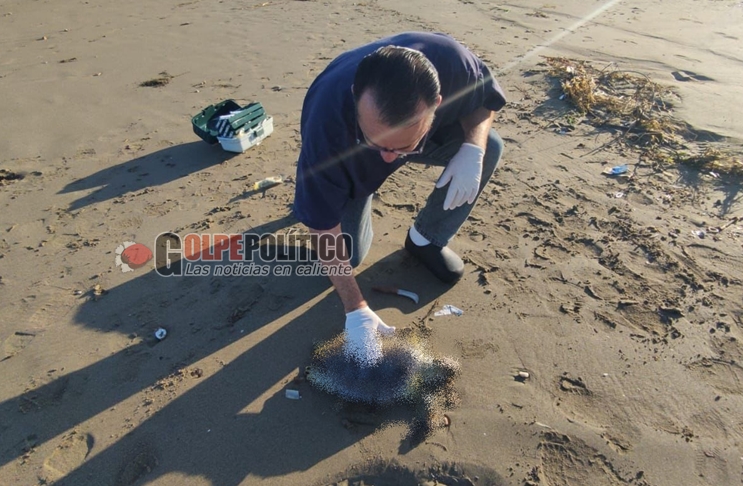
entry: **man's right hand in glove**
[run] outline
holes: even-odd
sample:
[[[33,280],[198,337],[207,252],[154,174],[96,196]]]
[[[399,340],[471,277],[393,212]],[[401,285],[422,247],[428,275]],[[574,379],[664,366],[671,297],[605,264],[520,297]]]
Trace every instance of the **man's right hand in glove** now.
[[[345,331],[345,351],[346,355],[357,361],[363,366],[372,366],[376,364],[382,356],[382,348],[378,332],[383,335],[392,335],[395,331],[395,327],[387,326],[367,305],[346,314]]]

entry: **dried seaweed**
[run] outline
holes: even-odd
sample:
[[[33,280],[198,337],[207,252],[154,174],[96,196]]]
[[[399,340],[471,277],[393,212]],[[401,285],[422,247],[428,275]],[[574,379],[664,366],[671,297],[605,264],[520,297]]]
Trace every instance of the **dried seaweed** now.
[[[565,99],[572,103],[591,125],[622,130],[618,136],[600,149],[620,140],[643,151],[641,158],[659,164],[671,164],[676,163],[723,174],[743,175],[743,164],[739,150],[721,150],[702,145],[697,139],[697,133],[686,124],[673,117],[672,101],[678,97],[671,88],[651,81],[647,75],[634,71],[614,69],[610,66],[603,69],[596,68],[589,62],[560,57],[546,57],[545,61],[549,68],[548,74],[559,80]]]
[[[573,103],[580,112],[588,116],[592,124],[599,126],[611,125],[622,128],[637,134],[636,141],[644,143],[658,143],[672,140],[681,127],[671,116],[670,100],[675,96],[672,90],[652,81],[645,75],[631,71],[615,70],[599,70],[589,63],[565,58],[547,57],[546,62],[550,67],[549,75],[559,78],[565,97]]]
[[[697,154],[683,153],[676,153],[675,160],[679,163],[693,167],[702,168],[715,172],[728,174],[743,175],[743,157],[739,154],[709,147]]]
[[[148,80],[140,83],[139,87],[161,87],[166,85],[170,83],[170,81],[175,77],[164,71],[159,73],[159,77]]]
[[[15,181],[23,179],[23,175],[10,171],[6,169],[0,169],[0,186],[3,186]]]

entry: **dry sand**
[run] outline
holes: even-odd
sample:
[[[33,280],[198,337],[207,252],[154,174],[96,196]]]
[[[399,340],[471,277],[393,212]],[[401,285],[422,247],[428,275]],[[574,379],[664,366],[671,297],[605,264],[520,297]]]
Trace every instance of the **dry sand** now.
[[[616,136],[582,124],[570,133],[556,133],[550,121],[570,108],[539,64],[543,55],[575,57],[642,73],[680,93],[675,113],[708,139],[739,146],[742,130],[743,5],[739,0],[501,2],[467,1],[173,1],[147,2],[12,0],[0,6],[0,99],[3,109],[0,168],[25,177],[0,185],[0,485],[80,485],[417,484],[419,478],[456,484],[583,486],[741,485],[743,425],[743,255],[739,180],[673,167],[638,166],[638,155],[617,143],[594,152]],[[352,414],[306,384],[292,382],[308,362],[313,345],[343,330],[342,307],[324,277],[162,278],[148,267],[124,274],[115,264],[115,248],[126,240],[151,245],[158,233],[280,231],[297,225],[288,212],[294,189],[290,182],[260,195],[236,199],[253,182],[273,174],[293,175],[299,144],[299,114],[306,87],[331,59],[345,49],[404,30],[445,31],[467,44],[497,71],[511,101],[494,124],[506,141],[505,162],[452,246],[468,259],[466,278],[452,289],[439,285],[401,249],[405,232],[438,173],[416,165],[401,169],[381,189],[375,204],[375,243],[357,278],[373,308],[392,326],[429,325],[433,350],[460,359],[462,404],[450,414],[452,424],[412,450],[403,442],[405,411]],[[235,156],[202,142],[191,132],[190,117],[207,105],[228,98],[263,102],[277,129],[262,145]],[[370,291],[373,285],[394,284],[420,293],[421,303]],[[604,177],[601,170],[624,162],[638,168],[633,179]],[[424,319],[431,307],[455,304],[465,315]],[[157,89],[138,85],[165,72],[175,77]],[[302,400],[285,399],[286,387],[299,388]],[[159,326],[170,332],[161,343],[151,337]],[[528,381],[514,380],[519,371],[529,371]]]

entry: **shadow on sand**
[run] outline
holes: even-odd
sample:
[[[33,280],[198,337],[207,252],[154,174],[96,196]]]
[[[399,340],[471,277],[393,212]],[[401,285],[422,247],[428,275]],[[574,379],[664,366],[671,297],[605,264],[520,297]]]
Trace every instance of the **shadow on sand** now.
[[[200,141],[178,145],[153,152],[133,160],[104,169],[87,177],[71,182],[61,190],[60,195],[81,191],[97,190],[70,203],[68,210],[76,210],[98,202],[109,200],[150,187],[159,186],[187,176],[193,173],[222,163],[239,154],[224,151],[220,148]]]
[[[375,430],[376,426],[346,430],[334,408],[334,400],[299,383],[303,400],[285,399],[283,384],[308,364],[313,346],[343,331],[343,310],[326,277],[162,277],[152,270],[112,289],[100,300],[91,299],[79,307],[74,322],[102,333],[119,333],[132,339],[126,348],[82,369],[67,374],[27,393],[0,403],[0,414],[11,422],[0,438],[0,466],[20,458],[30,443],[40,445],[72,429],[87,435],[83,422],[103,414],[118,424],[128,418],[132,427],[107,449],[95,450],[96,437],[87,434],[91,457],[56,483],[62,485],[129,485],[146,476],[149,482],[172,472],[203,477],[216,486],[237,486],[249,476],[270,477],[302,471],[343,450]],[[427,308],[448,287],[434,283],[420,287],[421,279],[431,280],[425,269],[400,250],[364,269],[359,275],[362,288],[375,310],[398,306],[406,314]],[[419,306],[397,296],[372,293],[369,287],[382,284],[421,289]],[[143,401],[133,417],[122,417],[116,406],[144,391]],[[272,232],[295,223],[289,216],[251,230],[256,233]],[[158,342],[152,335],[159,326],[168,329],[167,339]],[[188,390],[175,394],[178,383],[183,383]],[[221,352],[227,362],[222,365],[214,354]],[[247,350],[241,340],[254,342]],[[119,192],[111,190],[104,197],[113,197]],[[241,354],[231,355],[233,349],[241,349]]]

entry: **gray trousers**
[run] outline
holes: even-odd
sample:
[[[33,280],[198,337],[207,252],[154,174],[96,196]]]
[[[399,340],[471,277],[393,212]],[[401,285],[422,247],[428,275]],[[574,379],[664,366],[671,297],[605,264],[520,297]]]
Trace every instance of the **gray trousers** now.
[[[434,188],[425,205],[418,214],[414,223],[416,230],[433,244],[444,248],[456,234],[471,212],[477,200],[472,204],[467,203],[452,210],[444,210],[443,206],[449,185],[439,188]],[[372,218],[372,196],[365,198],[352,200],[346,207],[341,222],[341,229],[345,237],[345,242],[351,256],[350,264],[356,268],[367,255],[373,239]],[[428,140],[423,153],[409,158],[410,162],[445,167],[464,142],[464,134],[459,124],[441,129]],[[500,163],[503,146],[503,141],[494,129],[490,129],[484,159],[478,198]]]

